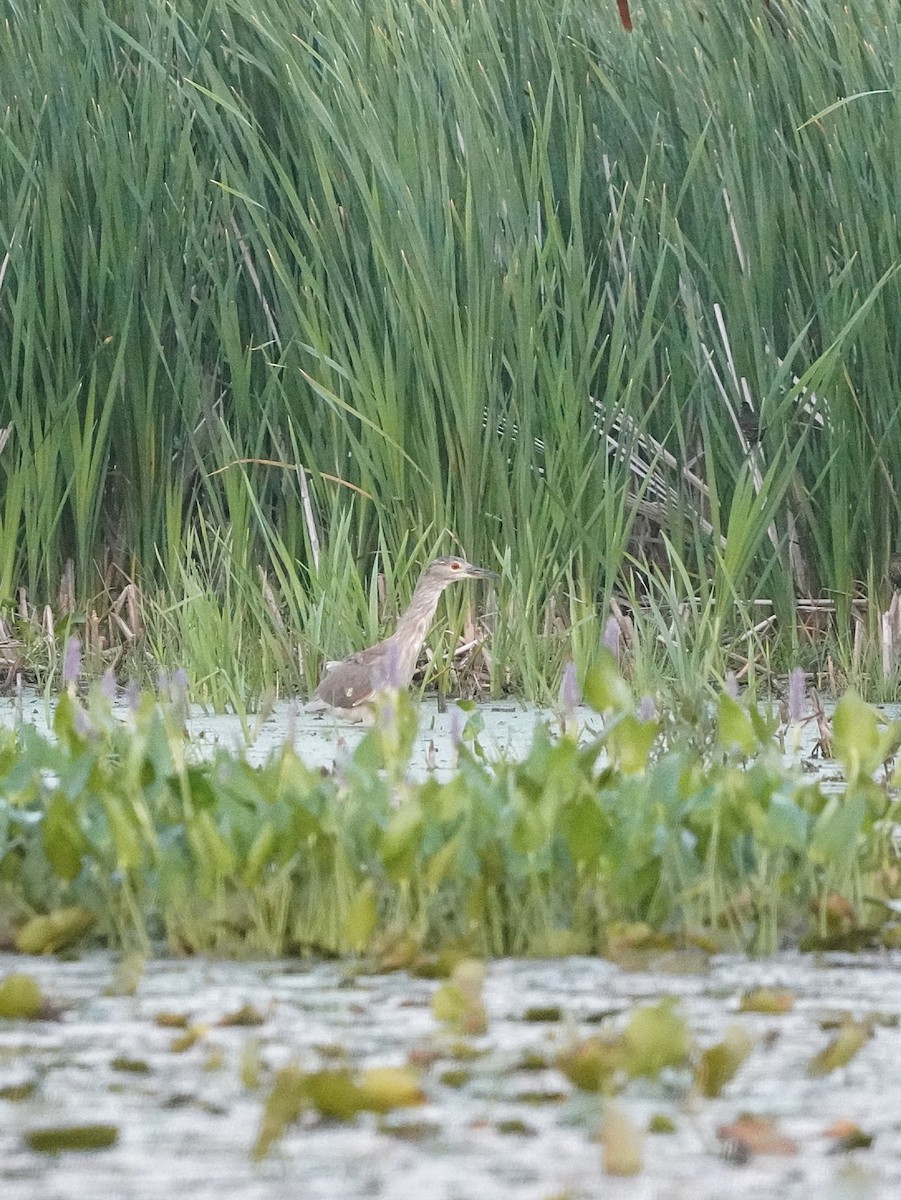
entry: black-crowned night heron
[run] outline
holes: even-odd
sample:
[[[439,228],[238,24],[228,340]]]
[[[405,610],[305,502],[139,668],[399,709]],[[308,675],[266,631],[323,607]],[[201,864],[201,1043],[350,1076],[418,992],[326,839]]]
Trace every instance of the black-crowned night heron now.
[[[352,654],[330,667],[305,708],[309,712],[327,710],[350,721],[362,721],[370,711],[369,704],[379,692],[408,687],[413,677],[420,652],[434,617],[440,596],[446,587],[460,579],[497,577],[495,572],[473,565],[458,556],[436,558],[424,571],[417,583],[410,605],[399,619],[394,633],[374,646]]]

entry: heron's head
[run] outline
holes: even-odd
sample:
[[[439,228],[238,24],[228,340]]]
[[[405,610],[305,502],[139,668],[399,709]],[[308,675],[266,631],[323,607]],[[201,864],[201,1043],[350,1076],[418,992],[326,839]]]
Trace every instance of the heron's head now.
[[[476,578],[498,578],[497,573],[488,569],[476,566],[457,556],[444,556],[436,559],[430,564],[424,573],[425,577],[443,584],[449,583],[459,579]]]

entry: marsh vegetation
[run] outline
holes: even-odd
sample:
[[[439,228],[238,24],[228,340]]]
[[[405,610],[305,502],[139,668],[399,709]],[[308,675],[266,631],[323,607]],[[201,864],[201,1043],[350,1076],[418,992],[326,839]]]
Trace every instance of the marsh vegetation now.
[[[77,628],[92,662],[143,675],[181,663],[199,699],[240,705],[270,689],[312,691],[324,661],[375,639],[409,595],[419,567],[438,551],[458,550],[503,574],[488,607],[492,652],[464,665],[463,676],[542,700],[555,696],[565,660],[589,671],[614,600],[632,619],[637,671],[683,682],[745,667],[749,679],[799,663],[887,695],[894,687],[855,628],[874,634],[899,523],[898,306],[895,154],[901,117],[892,99],[899,48],[893,4],[787,4],[779,26],[763,4],[649,5],[626,34],[611,3],[383,4],[323,4],[307,10],[275,0],[133,4],[52,0],[3,24],[0,186],[0,586],[10,671],[52,678],[63,638]],[[460,597],[451,604],[451,637],[481,643]],[[835,612],[798,621],[797,603],[825,598]]]

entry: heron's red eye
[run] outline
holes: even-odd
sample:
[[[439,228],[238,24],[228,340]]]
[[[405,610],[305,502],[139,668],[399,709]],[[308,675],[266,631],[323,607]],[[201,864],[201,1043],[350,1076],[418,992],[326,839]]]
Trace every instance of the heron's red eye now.
[[[460,569],[460,565],[458,561],[453,561],[451,564],[451,569],[456,571]]]

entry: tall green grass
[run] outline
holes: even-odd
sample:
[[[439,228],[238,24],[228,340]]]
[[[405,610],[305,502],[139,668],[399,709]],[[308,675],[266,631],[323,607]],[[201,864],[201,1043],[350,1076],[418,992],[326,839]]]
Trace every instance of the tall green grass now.
[[[54,601],[68,559],[84,611],[118,580],[137,578],[159,614],[154,653],[186,660],[198,682],[213,678],[209,659],[224,637],[237,664],[228,686],[311,685],[319,663],[378,630],[413,586],[412,557],[455,548],[504,572],[496,623],[495,682],[548,695],[569,652],[590,662],[615,588],[635,567],[634,548],[649,545],[663,589],[715,604],[718,630],[762,594],[777,603],[786,654],[793,653],[793,599],[807,589],[837,598],[839,650],[850,661],[849,603],[858,580],[876,579],[901,536],[898,308],[901,31],[889,0],[846,6],[784,3],[785,35],[772,28],[763,6],[648,4],[626,35],[613,4],[412,0],[299,6],[280,0],[143,3],[49,0],[34,11],[9,2],[0,31],[0,424],[13,427],[0,459],[0,602],[24,586],[35,599]],[[752,461],[733,420],[751,403],[759,415],[760,445]],[[630,454],[642,454],[653,481],[629,470]]]

